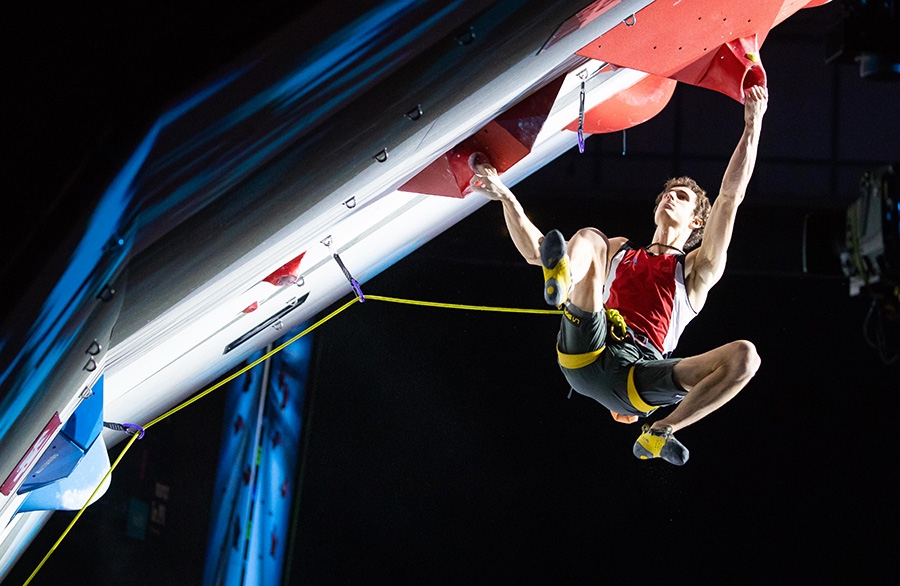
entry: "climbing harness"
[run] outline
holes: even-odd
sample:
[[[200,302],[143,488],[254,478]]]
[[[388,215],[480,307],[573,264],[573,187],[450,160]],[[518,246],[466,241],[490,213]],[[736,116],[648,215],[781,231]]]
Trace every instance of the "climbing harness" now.
[[[597,360],[607,346],[602,346],[601,348],[589,352],[577,354],[569,354],[561,352],[557,346],[558,363],[564,368],[572,370],[582,368],[591,364]],[[615,341],[620,342],[625,340],[628,334],[627,326],[624,318],[617,309],[608,308],[605,310],[609,334]]]
[[[557,346],[558,362],[564,368],[574,370],[585,367],[595,362],[600,355],[607,347],[603,346],[596,350],[579,354],[569,354],[561,352]]]
[[[627,390],[628,398],[633,407],[647,415],[659,408],[648,404],[640,397],[634,382],[634,374],[635,366],[631,366],[628,373],[627,382]]]

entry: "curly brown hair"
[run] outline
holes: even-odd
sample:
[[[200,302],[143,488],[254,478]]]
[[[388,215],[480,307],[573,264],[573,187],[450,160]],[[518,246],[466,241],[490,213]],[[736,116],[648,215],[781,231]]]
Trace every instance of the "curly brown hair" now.
[[[702,225],[693,231],[686,242],[684,247],[686,252],[698,246],[703,237],[704,229],[711,208],[711,204],[705,190],[699,186],[695,180],[687,176],[682,176],[669,179],[665,184],[661,193],[657,196],[654,208],[655,210],[666,193],[675,187],[685,187],[696,193],[696,202],[694,210],[694,215],[702,220]]]

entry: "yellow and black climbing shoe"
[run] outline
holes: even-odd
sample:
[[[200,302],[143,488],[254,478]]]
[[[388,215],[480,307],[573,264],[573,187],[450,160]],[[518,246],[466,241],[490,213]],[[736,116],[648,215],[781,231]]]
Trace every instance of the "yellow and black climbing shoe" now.
[[[552,230],[544,236],[540,246],[540,253],[544,276],[544,297],[547,304],[560,308],[566,301],[571,283],[571,278],[565,240],[559,230]]]
[[[651,429],[648,423],[642,427],[642,433],[635,443],[633,449],[634,455],[640,459],[660,458],[672,464],[680,466],[686,463],[689,457],[689,450],[675,438],[671,426],[667,426],[661,429]]]

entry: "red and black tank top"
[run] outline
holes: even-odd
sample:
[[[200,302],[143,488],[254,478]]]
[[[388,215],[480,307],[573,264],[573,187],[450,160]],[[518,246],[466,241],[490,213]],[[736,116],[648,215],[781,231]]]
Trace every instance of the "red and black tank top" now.
[[[684,268],[685,254],[672,254],[654,255],[630,242],[626,242],[614,255],[605,284],[603,301],[606,307],[616,309],[622,314],[628,325],[646,335],[651,343],[664,355],[668,356],[674,350],[685,327],[698,313],[690,306],[685,285]]]

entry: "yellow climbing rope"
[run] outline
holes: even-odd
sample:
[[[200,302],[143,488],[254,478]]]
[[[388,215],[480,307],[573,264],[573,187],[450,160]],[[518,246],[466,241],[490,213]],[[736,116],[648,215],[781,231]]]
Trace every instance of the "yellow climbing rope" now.
[[[455,304],[419,301],[373,295],[366,295],[366,300],[378,300],[388,302],[441,308],[460,309],[478,311],[484,311],[514,313],[543,314],[549,314],[560,315],[562,310],[549,310],[527,309],[509,308],[485,306]]]
[[[196,402],[260,364],[316,329],[362,299],[355,297],[299,333],[257,359],[144,425],[145,430],[151,427]],[[511,308],[443,303],[412,300],[374,295],[366,295],[364,300],[372,300],[403,304],[442,308],[511,313],[540,314],[561,314],[561,310],[547,310]],[[23,585],[28,586],[74,526],[133,444],[140,436],[136,434],[129,440],[90,496]]]

